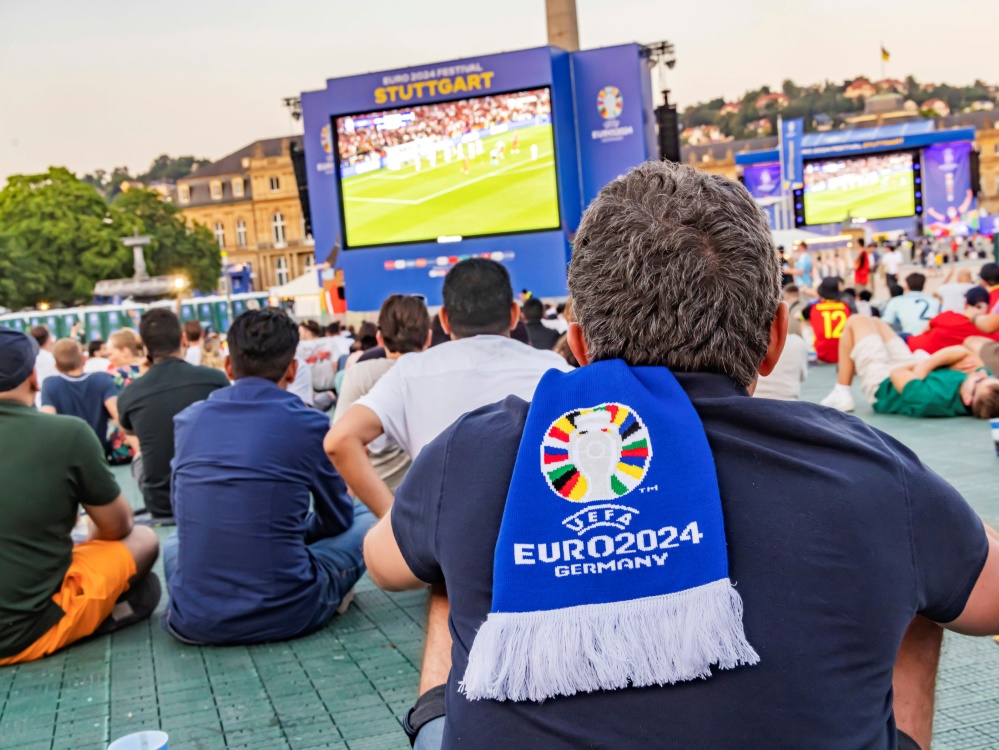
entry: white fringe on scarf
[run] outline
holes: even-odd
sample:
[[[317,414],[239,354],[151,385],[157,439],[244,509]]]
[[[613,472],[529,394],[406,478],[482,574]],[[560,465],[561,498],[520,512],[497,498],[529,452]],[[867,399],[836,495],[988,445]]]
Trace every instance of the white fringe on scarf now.
[[[562,609],[520,613],[491,613],[475,637],[460,690],[471,700],[537,701],[584,692],[671,684],[710,676],[713,663],[722,669],[759,663],[759,656],[745,638],[742,621],[743,601],[727,578],[672,594],[627,601],[576,606]]]

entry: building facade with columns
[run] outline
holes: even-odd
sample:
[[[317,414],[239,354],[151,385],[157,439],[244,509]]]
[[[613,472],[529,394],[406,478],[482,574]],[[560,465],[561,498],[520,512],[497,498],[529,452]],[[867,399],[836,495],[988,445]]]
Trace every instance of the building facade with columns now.
[[[285,283],[315,268],[313,240],[306,232],[291,156],[292,143],[301,149],[301,136],[260,140],[198,169],[187,177],[177,181],[176,200],[188,221],[204,225],[212,232],[230,264],[250,263],[254,276],[254,286],[258,291]]]

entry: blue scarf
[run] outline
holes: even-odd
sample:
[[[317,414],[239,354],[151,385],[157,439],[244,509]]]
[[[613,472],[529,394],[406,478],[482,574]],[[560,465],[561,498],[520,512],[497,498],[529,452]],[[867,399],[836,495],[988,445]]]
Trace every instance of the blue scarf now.
[[[460,690],[470,699],[536,701],[583,692],[669,684],[710,676],[712,664],[724,669],[758,663],[759,657],[744,637],[741,600],[729,579],[723,515],[713,457],[700,420],[685,392],[667,368],[633,367],[615,360],[595,363],[570,373],[550,371],[542,378],[531,403],[512,478],[494,556],[492,612],[475,637]]]

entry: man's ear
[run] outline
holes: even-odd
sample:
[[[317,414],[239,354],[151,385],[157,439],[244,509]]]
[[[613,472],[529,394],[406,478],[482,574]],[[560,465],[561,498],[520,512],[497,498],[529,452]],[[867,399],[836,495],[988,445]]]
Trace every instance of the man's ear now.
[[[376,341],[379,347],[385,348],[384,339],[380,330],[376,332]]]
[[[452,332],[449,321],[448,315],[446,309],[442,307],[439,312],[439,319],[443,330],[449,337],[453,338]]]
[[[578,323],[571,322],[567,331],[567,344],[581,367],[590,364],[589,351],[589,347],[586,341],[582,330]]]
[[[230,381],[234,381],[236,379],[234,375],[231,358],[228,354],[224,360],[224,370],[226,374]]]
[[[293,358],[286,370],[284,377],[285,382],[289,384],[293,383],[296,377],[299,365],[297,358]]]
[[[789,314],[789,305],[782,300],[779,304],[771,326],[770,335],[770,342],[765,356],[759,367],[759,375],[766,376],[771,374],[778,362],[786,342]]]
[[[510,331],[516,329],[520,322],[522,317],[521,309],[515,300],[511,306]]]

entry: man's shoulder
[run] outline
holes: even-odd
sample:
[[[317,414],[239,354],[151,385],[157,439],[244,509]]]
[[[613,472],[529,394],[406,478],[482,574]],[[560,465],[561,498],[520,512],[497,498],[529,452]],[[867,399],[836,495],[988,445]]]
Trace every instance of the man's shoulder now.
[[[190,365],[189,371],[185,374],[188,382],[201,383],[208,385],[216,385],[220,387],[226,387],[230,385],[228,377],[220,370],[216,368],[200,365]]]
[[[722,415],[712,414],[705,420],[710,439],[712,430],[718,429],[728,431],[734,428],[743,436],[756,432],[759,436],[758,444],[763,445],[773,442],[793,444],[797,450],[816,454],[816,462],[825,463],[832,450],[843,469],[856,462],[881,464],[886,459],[896,460],[905,455],[911,455],[901,443],[855,416],[808,401],[784,401],[756,398],[750,398],[738,409],[729,408]]]

